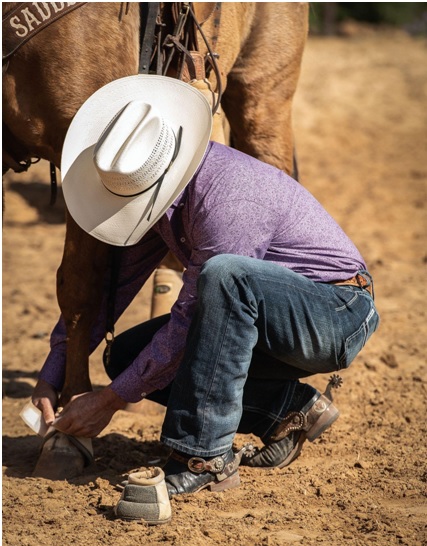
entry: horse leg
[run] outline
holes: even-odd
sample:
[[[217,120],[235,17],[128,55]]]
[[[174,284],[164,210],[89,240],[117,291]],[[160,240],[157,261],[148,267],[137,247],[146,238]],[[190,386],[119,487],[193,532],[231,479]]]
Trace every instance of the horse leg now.
[[[67,227],[63,258],[57,274],[57,296],[62,315],[65,321],[67,334],[66,363],[67,361],[65,381],[60,400],[60,405],[64,406],[75,395],[92,390],[89,374],[89,347],[92,326],[99,312],[103,291],[103,281],[107,267],[111,248],[106,244],[89,235],[76,225],[69,214],[67,220]],[[83,270],[85,277],[81,279]]]
[[[291,116],[292,101],[297,85],[304,46],[306,41],[308,26],[308,6],[303,3],[268,3],[258,2],[256,6],[255,21],[253,30],[243,46],[241,53],[227,77],[227,87],[223,99],[223,106],[231,128],[232,143],[237,149],[291,173],[293,164],[293,142]],[[286,21],[288,31],[283,33],[283,25],[278,25],[277,21]]]
[[[100,308],[104,274],[108,264],[109,247],[82,231],[68,214],[66,236],[63,258],[57,276],[57,296],[67,331],[66,364],[65,383],[60,397],[59,406],[64,406],[74,395],[92,390],[89,372],[89,351],[91,328]],[[87,460],[81,450],[64,434],[58,432],[45,441],[33,475],[51,479],[68,479],[81,474]],[[84,278],[80,275],[84,272]]]

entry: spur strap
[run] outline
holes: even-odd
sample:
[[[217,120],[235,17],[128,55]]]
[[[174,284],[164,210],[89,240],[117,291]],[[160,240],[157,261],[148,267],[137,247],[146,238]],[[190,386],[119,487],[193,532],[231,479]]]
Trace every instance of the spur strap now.
[[[200,474],[204,472],[209,472],[215,475],[218,481],[223,481],[235,472],[239,466],[243,455],[247,452],[251,452],[254,449],[252,444],[248,443],[243,446],[238,452],[233,452],[233,458],[227,463],[222,456],[217,456],[209,460],[207,460],[201,457],[185,457],[173,450],[170,456],[173,459],[186,465],[190,471],[196,474]]]
[[[307,419],[306,414],[300,411],[295,411],[287,414],[285,417],[277,427],[271,437],[271,441],[277,441],[282,439],[289,435],[291,432],[305,429],[307,426]]]

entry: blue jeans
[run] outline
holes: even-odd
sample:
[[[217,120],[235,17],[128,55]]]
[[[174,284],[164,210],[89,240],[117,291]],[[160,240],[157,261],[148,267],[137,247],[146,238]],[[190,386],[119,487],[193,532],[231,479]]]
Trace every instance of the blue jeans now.
[[[255,423],[261,416],[264,427],[261,436],[265,441],[276,424],[290,409],[301,409],[308,400],[300,400],[300,407],[296,408],[295,393],[299,384],[297,377],[336,371],[349,365],[378,326],[379,319],[372,298],[367,290],[358,287],[342,286],[314,282],[281,266],[256,259],[231,255],[221,255],[208,260],[203,267],[198,281],[198,304],[187,339],[187,350],[171,388],[161,439],[166,445],[185,453],[198,456],[211,457],[221,454],[230,449],[236,432],[247,426],[248,411]],[[263,368],[263,358],[274,371],[273,381],[267,369]],[[256,361],[252,363],[254,348],[257,348]],[[252,374],[250,385],[247,384],[251,366]]]
[[[366,290],[356,287],[316,283],[281,266],[256,259],[230,255],[220,255],[211,259],[203,266],[198,285],[198,304],[187,339],[187,349],[175,379],[167,388],[151,394],[147,398],[168,406],[162,433],[162,441],[169,446],[188,454],[211,457],[224,453],[231,447],[235,433],[253,433],[266,442],[276,426],[289,411],[299,410],[316,394],[316,390],[297,379],[315,374],[334,372],[349,365],[378,326],[379,319],[372,298]],[[160,327],[170,318],[166,315],[142,324],[118,336],[112,348],[111,361],[105,370],[112,379],[131,363]]]

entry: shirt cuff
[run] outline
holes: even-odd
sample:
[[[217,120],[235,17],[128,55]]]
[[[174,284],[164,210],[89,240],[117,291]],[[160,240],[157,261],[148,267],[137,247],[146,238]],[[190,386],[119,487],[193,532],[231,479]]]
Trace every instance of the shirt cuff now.
[[[129,403],[135,403],[140,401],[149,394],[157,389],[157,387],[142,381],[137,371],[129,367],[116,378],[112,382],[109,386],[119,397]]]

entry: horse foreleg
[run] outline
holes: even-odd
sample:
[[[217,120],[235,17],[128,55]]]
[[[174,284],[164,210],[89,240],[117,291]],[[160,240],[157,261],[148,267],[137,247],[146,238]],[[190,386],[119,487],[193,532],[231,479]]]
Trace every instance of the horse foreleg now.
[[[57,276],[57,293],[58,301],[66,326],[67,335],[65,383],[60,397],[59,405],[64,406],[74,395],[92,390],[89,372],[89,351],[91,328],[100,308],[104,274],[108,263],[109,247],[88,235],[77,226],[68,215],[66,237],[63,258]],[[56,431],[53,436],[46,440],[33,475],[53,479],[67,479],[80,475],[88,459],[77,442]]]
[[[101,302],[104,276],[108,265],[109,247],[105,244],[92,237],[79,228],[68,215],[66,237],[63,258],[57,274],[57,298],[66,327],[67,334],[65,383],[60,398],[60,405],[65,405],[73,395],[92,390],[89,373],[89,348],[91,331],[94,321],[98,314]]]

